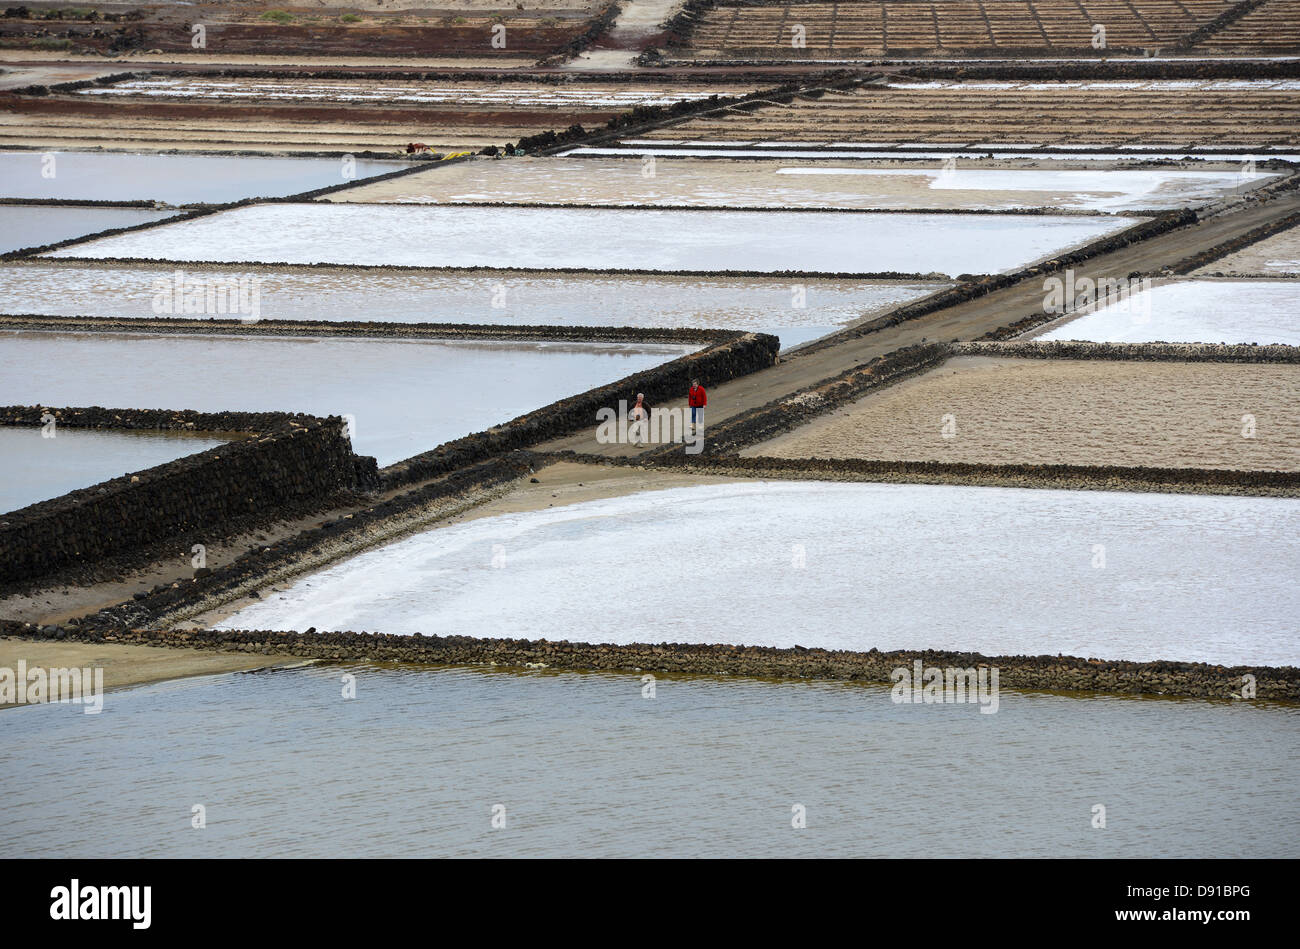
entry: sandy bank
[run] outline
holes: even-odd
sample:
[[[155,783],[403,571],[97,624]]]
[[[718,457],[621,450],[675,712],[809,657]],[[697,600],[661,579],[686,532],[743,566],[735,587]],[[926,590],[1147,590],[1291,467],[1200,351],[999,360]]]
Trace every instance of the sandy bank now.
[[[218,652],[210,650],[83,642],[57,642],[0,637],[0,667],[15,669],[21,659],[30,668],[103,668],[105,690],[112,691],[166,680],[202,675],[209,675],[286,664],[294,660],[283,656],[274,657]],[[16,706],[0,704],[0,709]]]

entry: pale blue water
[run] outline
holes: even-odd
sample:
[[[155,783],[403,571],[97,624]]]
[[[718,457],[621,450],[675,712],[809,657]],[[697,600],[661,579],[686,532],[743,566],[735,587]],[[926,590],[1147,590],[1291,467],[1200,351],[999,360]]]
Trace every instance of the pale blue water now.
[[[980,714],[973,705],[894,705],[886,688],[849,683],[660,677],[654,699],[643,698],[639,675],[514,672],[477,668],[385,668],[356,664],[193,679],[108,694],[101,715],[84,715],[79,706],[34,706],[0,711],[0,857],[175,856],[590,856],[1191,857],[1300,855],[1300,801],[1294,793],[1300,749],[1300,709],[1273,705],[1003,693],[997,714]],[[356,699],[341,698],[343,673],[356,675]],[[190,827],[193,805],[206,807],[207,828]],[[1106,806],[1106,829],[1090,826],[1096,803]],[[807,827],[790,826],[796,803],[806,808]],[[505,828],[491,827],[493,805],[505,806]]]

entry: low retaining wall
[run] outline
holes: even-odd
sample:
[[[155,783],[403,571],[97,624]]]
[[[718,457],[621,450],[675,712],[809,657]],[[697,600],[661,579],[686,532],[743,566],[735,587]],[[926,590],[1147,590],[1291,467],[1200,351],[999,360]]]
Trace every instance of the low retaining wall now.
[[[338,633],[198,630],[172,631],[136,629],[107,633],[70,627],[40,627],[0,620],[0,636],[190,648],[328,660],[359,660],[467,665],[489,663],[501,666],[670,673],[889,682],[893,670],[920,660],[926,667],[996,667],[999,671],[999,688],[1183,696],[1229,700],[1242,692],[1243,676],[1253,675],[1258,699],[1293,702],[1300,699],[1300,668],[1231,666],[1169,661],[1134,662],[1058,656],[988,656],[972,653],[930,651],[858,652],[817,649],[663,643],[623,645],[342,632]]]
[[[1061,490],[1097,490],[1291,497],[1300,497],[1300,471],[1289,471],[1052,464],[1002,464],[959,462],[805,458],[724,455],[715,457],[666,454],[655,458],[594,456],[568,452],[538,453],[537,462],[570,462],[650,469],[666,469],[700,475],[762,479],[933,484],[1012,487]]]
[[[132,317],[50,316],[38,314],[0,314],[0,328],[12,330],[60,331],[257,336],[293,336],[432,339],[452,341],[503,340],[591,343],[655,343],[712,345],[735,338],[739,331],[682,327],[647,328],[641,327],[378,322],[364,321],[308,321],[267,319],[245,322],[237,318],[194,317]]]
[[[384,487],[394,487],[434,477],[501,453],[526,448],[597,425],[596,412],[603,407],[616,408],[620,399],[633,402],[637,393],[643,393],[649,406],[680,397],[695,377],[711,386],[775,365],[780,345],[778,337],[767,334],[731,332],[726,339],[709,348],[632,375],[621,380],[554,403],[490,429],[446,443],[434,449],[383,469]]]
[[[1300,211],[1255,228],[1235,238],[1217,245],[1183,260],[1172,268],[1173,272],[1181,275],[1190,273],[1239,250],[1296,226],[1300,224]],[[1286,183],[1289,190],[1300,185],[1300,175],[1293,175]]]
[[[1300,363],[1300,347],[1282,344],[1230,344],[1153,342],[1149,343],[1121,343],[1074,341],[1029,341],[1015,342],[977,341],[953,344],[952,356],[984,356],[1026,358],[1084,360],[1243,363]]]
[[[340,418],[280,415],[249,438],[223,445],[23,508],[0,516],[0,585],[28,581],[71,567],[111,557],[170,537],[211,530],[224,536],[235,525],[284,514],[298,506],[377,485],[375,460],[354,455]],[[48,412],[58,424],[91,428],[184,428],[188,430],[247,431],[257,416],[240,413],[143,412],[104,408],[48,409],[40,407],[10,407],[0,410],[0,421],[12,425],[38,425]]]
[[[1171,59],[1122,61],[1102,58],[1114,55],[1115,49],[1096,51],[1100,58],[1096,63],[1022,62],[955,64],[938,63],[911,66],[901,74],[920,79],[1000,80],[1162,80],[1256,78],[1263,79],[1300,77],[1300,62],[1247,60],[1179,61]],[[1148,47],[1175,48],[1176,42],[1160,43],[1151,42]]]

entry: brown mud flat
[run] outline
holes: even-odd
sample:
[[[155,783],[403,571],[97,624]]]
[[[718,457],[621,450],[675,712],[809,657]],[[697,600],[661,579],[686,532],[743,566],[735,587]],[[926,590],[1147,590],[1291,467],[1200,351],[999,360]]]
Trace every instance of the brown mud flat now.
[[[6,16],[0,19],[0,46],[51,52],[63,51],[109,55],[135,51],[194,53],[192,20],[204,24],[206,48],[222,55],[277,55],[286,50],[308,50],[317,55],[413,56],[494,58],[539,57],[554,53],[578,38],[587,27],[592,14],[580,11],[556,11],[543,17],[502,10],[499,17],[451,15],[433,18],[399,14],[363,16],[356,22],[278,8],[273,13],[278,19],[262,18],[270,9],[249,11],[237,5],[221,6],[207,4],[198,18],[192,8],[165,6],[138,9],[128,18],[109,20],[96,13],[94,19],[41,19]],[[498,23],[505,27],[504,42],[496,40]]]
[[[644,134],[643,138],[681,141],[687,145],[696,140],[749,142],[753,141],[915,143],[956,146],[981,144],[1087,146],[1207,149],[1235,147],[1293,146],[1300,143],[1300,99],[1293,90],[1196,86],[1131,88],[1129,83],[1093,83],[1053,88],[1042,82],[1007,88],[1005,83],[989,84],[953,82],[933,86],[910,82],[889,86],[867,84],[812,95],[796,94],[788,102],[719,111],[683,120]]]
[[[796,647],[788,648],[670,643],[625,645],[347,632],[342,633],[136,629],[108,632],[34,626],[0,621],[0,635],[49,640],[210,650],[248,656],[326,660],[359,660],[448,665],[485,664],[554,669],[687,673],[773,678],[829,679],[888,682],[894,670],[921,661],[925,667],[998,668],[1001,688],[1195,697],[1231,701],[1240,695],[1245,676],[1253,676],[1257,699],[1294,702],[1300,699],[1300,669],[1293,667],[1252,667],[1164,661],[1136,662],[1060,656],[1001,656],[935,651],[858,652]]]
[[[767,442],[743,450],[743,455],[991,463],[1151,466],[1293,471],[1300,469],[1300,421],[1291,410],[1300,399],[1300,366],[1263,364],[1111,362],[978,357],[958,357]],[[1256,420],[1250,436],[1243,436],[1245,415]]]
[[[850,2],[789,2],[741,3],[724,1],[701,10],[673,55],[685,58],[757,58],[848,57],[990,55],[1104,55],[1109,51],[1175,47],[1189,43],[1195,33],[1238,6],[1237,0],[1142,0],[1087,10],[1072,0],[1025,0],[1016,4],[989,0],[921,0],[905,4],[866,0]],[[1101,49],[1094,46],[1097,22],[1105,26]],[[1247,40],[1260,31],[1257,24],[1240,32]],[[803,45],[797,45],[795,27],[800,27]]]

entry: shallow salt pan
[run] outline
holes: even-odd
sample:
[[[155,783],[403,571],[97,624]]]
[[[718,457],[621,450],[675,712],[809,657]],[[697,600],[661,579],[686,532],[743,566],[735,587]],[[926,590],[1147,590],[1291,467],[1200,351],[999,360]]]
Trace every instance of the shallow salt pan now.
[[[178,223],[175,227],[112,237],[50,254],[54,257],[155,259],[181,261],[480,267],[839,273],[995,273],[1013,269],[1133,225],[1133,219],[1051,216],[903,214],[763,211],[759,212],[528,208],[330,204],[256,205]]]
[[[496,343],[399,340],[216,337],[61,333],[0,334],[0,404],[27,404],[189,409],[204,411],[291,411],[354,416],[353,447],[359,454],[374,455],[382,466],[510,419],[555,401],[678,357],[695,347],[644,344]]]
[[[774,278],[566,275],[454,272],[387,272],[380,270],[262,268],[250,271],[186,266],[181,279],[197,286],[233,277],[257,280],[261,319],[295,320],[483,323],[497,325],[616,325],[639,327],[698,327],[748,330],[776,334],[786,347],[806,342],[862,317],[871,317],[946,287],[944,283],[805,279],[797,285]],[[155,280],[174,287],[176,268],[165,265],[152,266],[28,262],[0,267],[0,296],[8,313],[133,318],[157,316],[153,308]]]
[[[1000,654],[1057,654],[1136,660],[1170,659],[1270,665],[1300,663],[1300,636],[1294,624],[1300,601],[1293,579],[1300,571],[1300,500],[930,486],[799,482],[734,484],[659,491],[529,513],[501,515],[423,533],[347,560],[229,618],[223,628],[352,630],[602,642],[701,642],[869,650],[935,648]]]
[[[139,209],[20,206],[0,206],[0,253],[51,244],[114,228],[134,226],[159,221],[172,216],[174,212]]]
[[[966,161],[949,170],[941,167],[887,168],[810,163],[776,168],[771,162],[677,159],[648,160],[632,155],[621,157],[468,162],[334,193],[329,200],[342,202],[446,204],[506,202],[618,206],[637,205],[683,206],[924,210],[936,208],[995,210],[1047,207],[1086,211],[1180,207],[1216,199],[1236,189],[1256,187],[1275,175],[1258,174],[1248,179],[1234,171],[1160,170],[1080,170],[972,168]]]
[[[1158,285],[1054,327],[1036,338],[1043,340],[1076,340],[1131,343],[1156,341],[1190,343],[1244,343],[1300,345],[1300,281],[1225,282],[1198,280]]]
[[[252,197],[283,197],[410,167],[407,162],[395,161],[281,158],[67,152],[0,152],[0,198],[47,198],[67,200],[158,201],[174,204],[227,202]]]
[[[83,430],[60,427],[56,425],[52,437],[43,437],[41,427],[0,427],[0,513],[11,511],[119,476],[148,468],[223,444],[223,440],[164,432],[116,432]]]

